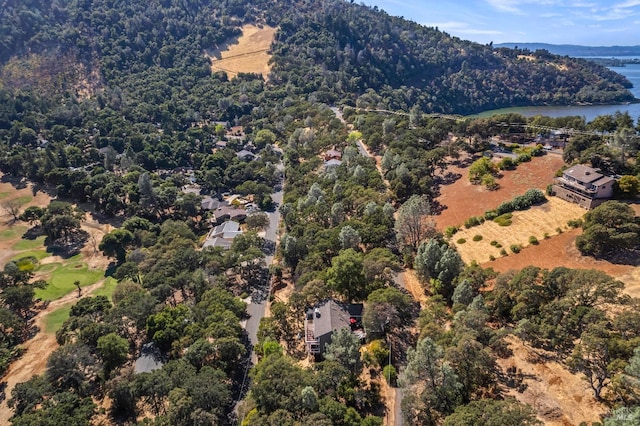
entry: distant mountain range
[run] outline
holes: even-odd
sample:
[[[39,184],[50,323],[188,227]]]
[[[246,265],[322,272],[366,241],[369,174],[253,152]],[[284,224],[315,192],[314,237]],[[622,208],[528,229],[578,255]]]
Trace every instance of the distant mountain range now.
[[[547,50],[551,53],[564,56],[581,57],[587,57],[592,56],[596,57],[625,56],[640,56],[640,45],[632,46],[592,46],[570,45],[558,45],[542,43],[503,43],[499,44],[495,44],[494,47],[499,47],[527,49],[533,51],[541,49]]]

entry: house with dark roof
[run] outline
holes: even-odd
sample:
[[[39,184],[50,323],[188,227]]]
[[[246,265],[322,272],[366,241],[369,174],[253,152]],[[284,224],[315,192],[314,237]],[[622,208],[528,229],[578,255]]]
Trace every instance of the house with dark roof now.
[[[305,340],[309,354],[319,357],[324,354],[327,344],[331,343],[332,334],[346,327],[363,340],[365,336],[361,321],[363,309],[363,304],[346,304],[340,303],[334,300],[328,300],[321,304],[307,310],[305,318]]]
[[[565,170],[561,177],[556,178],[552,188],[554,195],[566,200],[577,204],[587,209],[593,208],[612,197],[616,180],[612,177],[604,175],[599,170],[583,165],[576,165]]]

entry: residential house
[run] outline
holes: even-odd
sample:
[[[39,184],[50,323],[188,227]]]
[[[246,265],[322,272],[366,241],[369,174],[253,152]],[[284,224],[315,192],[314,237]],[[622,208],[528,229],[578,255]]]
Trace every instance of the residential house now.
[[[341,165],[342,163],[342,161],[337,159],[332,159],[324,162],[324,167],[325,171],[329,171],[335,169]]]
[[[244,149],[236,153],[237,156],[240,160],[245,161],[253,161],[256,157],[257,156],[250,151]]]
[[[327,161],[334,159],[337,160],[341,160],[342,154],[342,153],[334,148],[329,150],[328,150],[323,154],[324,156],[324,160]]]
[[[202,247],[204,248],[209,247],[221,247],[228,250],[231,246],[236,236],[242,234],[239,223],[234,221],[227,221],[213,228],[208,234]]]
[[[348,328],[355,334],[363,340],[365,336],[361,321],[363,309],[363,304],[343,304],[331,299],[313,308],[307,309],[305,320],[305,340],[309,354],[319,357],[324,354],[327,344],[331,343],[331,338],[334,333],[344,328]]]
[[[204,196],[201,202],[201,208],[208,211],[215,210],[219,208],[221,204],[220,200],[216,198],[209,196]]]
[[[555,195],[568,201],[576,203],[585,208],[590,209],[595,207],[613,196],[615,178],[603,174],[597,169],[582,165],[576,165],[567,169],[563,172],[562,176],[555,179],[555,183],[552,188]]]

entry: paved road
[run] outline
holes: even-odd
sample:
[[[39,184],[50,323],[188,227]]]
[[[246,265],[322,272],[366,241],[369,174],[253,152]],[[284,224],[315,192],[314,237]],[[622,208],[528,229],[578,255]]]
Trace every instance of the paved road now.
[[[268,302],[268,296],[270,292],[270,288],[264,290],[259,297],[255,297],[250,300],[246,310],[250,316],[244,325],[247,332],[250,343],[254,346],[258,341],[257,336],[260,320],[264,317],[266,305]],[[283,184],[280,190],[272,193],[272,199],[275,204],[275,208],[273,212],[267,212],[269,219],[269,226],[265,232],[265,240],[272,242],[274,247],[276,245],[281,217],[279,209],[283,200]],[[269,255],[264,258],[267,268],[273,263],[274,255]],[[278,163],[278,169],[283,170],[283,163]]]

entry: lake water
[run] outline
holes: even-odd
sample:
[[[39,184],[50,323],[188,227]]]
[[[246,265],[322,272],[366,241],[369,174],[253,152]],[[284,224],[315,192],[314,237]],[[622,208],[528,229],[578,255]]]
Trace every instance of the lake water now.
[[[640,118],[640,103],[633,104],[617,105],[564,106],[546,106],[505,108],[496,110],[486,111],[475,116],[489,116],[502,113],[518,113],[528,117],[539,115],[554,117],[571,116],[584,116],[587,122],[592,120],[599,115],[608,115],[613,114],[617,111],[624,112],[628,112],[635,122]],[[610,69],[623,75],[634,85],[630,90],[635,97],[640,99],[640,64],[628,64],[624,67],[610,67]]]

